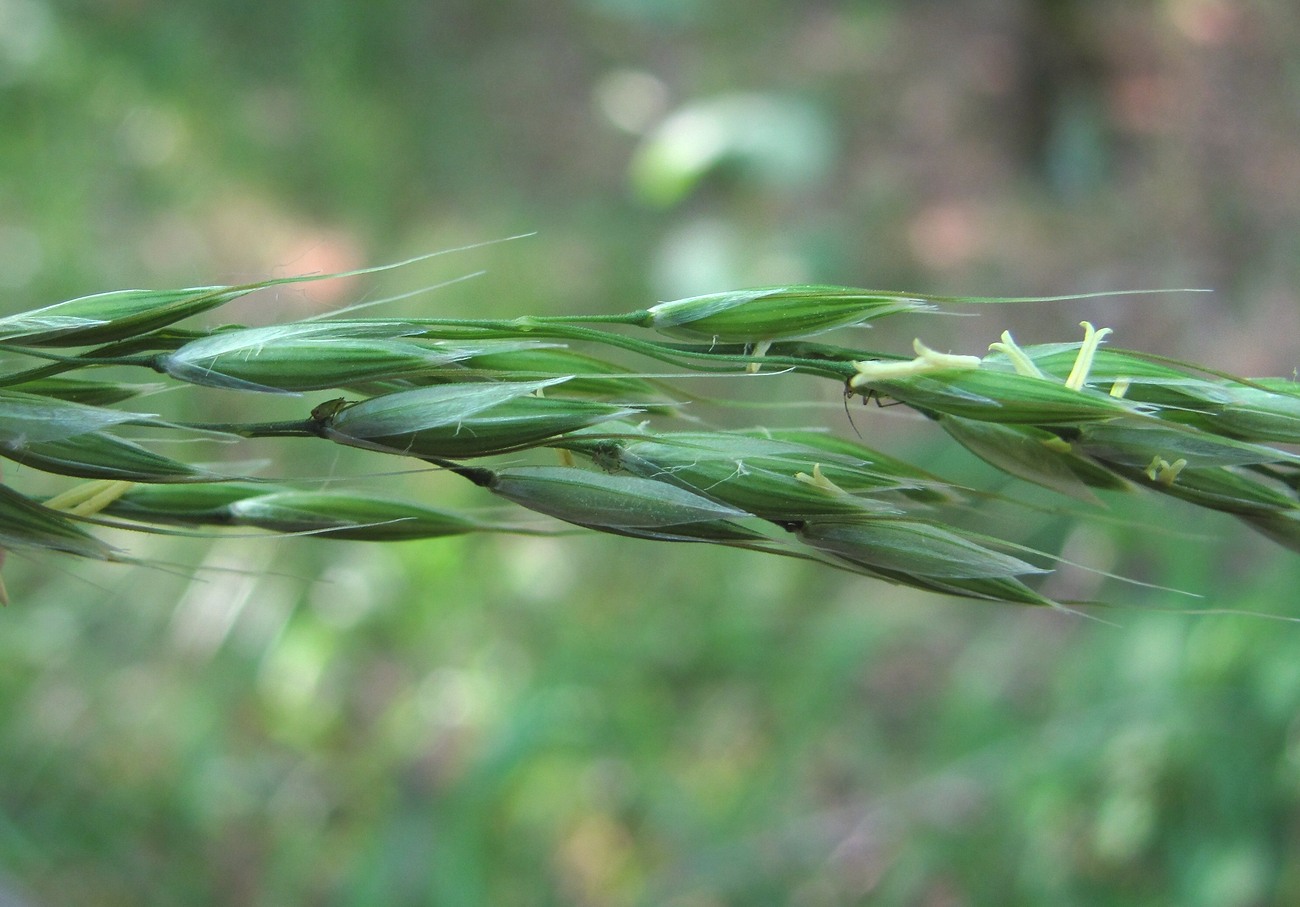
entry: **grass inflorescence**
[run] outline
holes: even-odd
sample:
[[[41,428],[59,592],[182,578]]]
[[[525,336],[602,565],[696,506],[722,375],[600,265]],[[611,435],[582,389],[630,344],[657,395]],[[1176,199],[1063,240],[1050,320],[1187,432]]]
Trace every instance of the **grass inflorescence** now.
[[[1051,570],[1052,558],[960,525],[982,495],[863,444],[816,430],[709,428],[675,378],[801,374],[838,383],[848,395],[897,402],[933,420],[950,438],[1007,475],[1095,505],[1102,494],[1149,491],[1233,515],[1284,546],[1300,551],[1300,434],[1300,390],[1292,380],[1239,378],[1152,354],[1107,348],[1107,331],[1085,323],[1083,341],[1020,347],[1007,332],[981,355],[941,353],[916,340],[910,354],[827,344],[809,338],[887,317],[924,317],[952,302],[984,301],[822,286],[771,287],[694,297],[606,315],[498,319],[326,318],[266,326],[181,327],[179,323],[257,290],[315,275],[230,287],[104,293],[1,318],[0,453],[21,468],[8,479],[39,472],[82,482],[50,498],[0,484],[0,547],[113,560],[122,556],[96,537],[93,522],[153,531],[219,531],[221,527],[381,542],[520,528],[518,524],[345,490],[325,490],[176,458],[154,449],[158,439],[282,437],[410,458],[462,476],[493,500],[584,529],[649,540],[716,544],[808,560],[915,588],[976,599],[1054,605],[1033,583]],[[150,392],[187,387],[302,399],[298,417],[273,421],[167,421],[139,404]],[[100,379],[105,366],[138,371],[148,382]]]

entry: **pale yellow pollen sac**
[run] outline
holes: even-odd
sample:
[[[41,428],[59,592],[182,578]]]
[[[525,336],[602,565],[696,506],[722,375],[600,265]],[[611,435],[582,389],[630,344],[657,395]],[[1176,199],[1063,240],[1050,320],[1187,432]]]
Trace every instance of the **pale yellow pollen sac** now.
[[[1016,373],[1023,376],[1041,378],[1045,377],[1030,357],[1017,345],[1009,331],[1004,331],[1001,336],[1001,341],[990,344],[989,351],[1002,353],[1008,357]]]
[[[1083,389],[1101,341],[1114,331],[1108,328],[1096,329],[1092,323],[1084,321],[1079,323],[1085,330],[1085,336],[1072,369],[1065,383],[1068,388],[1078,391]]]
[[[822,471],[819,463],[813,466],[812,474],[800,472],[794,476],[799,481],[811,485],[831,494],[846,496],[850,494],[826,477]]]
[[[94,481],[77,486],[47,500],[44,506],[75,516],[90,516],[98,513],[128,492],[136,484],[128,481]]]
[[[760,358],[766,355],[772,344],[772,341],[761,341],[754,344],[751,354],[755,357]],[[750,374],[755,374],[759,372],[761,365],[758,361],[747,363],[746,372]]]
[[[850,387],[856,388],[861,387],[874,381],[887,380],[910,377],[922,373],[916,360],[897,361],[885,360],[867,360],[865,361],[856,361],[852,364],[858,373],[849,380]]]
[[[938,352],[924,345],[918,338],[914,340],[913,347],[918,356],[908,361],[873,360],[853,362],[857,374],[850,379],[850,387],[857,388],[876,381],[903,378],[944,370],[968,370],[978,368],[982,360],[978,357]]]
[[[1172,463],[1156,455],[1148,466],[1145,471],[1148,478],[1165,486],[1172,486],[1178,475],[1187,465],[1187,459],[1179,458]]]
[[[1120,377],[1113,383],[1109,393],[1110,396],[1116,398],[1124,398],[1126,395],[1131,385],[1131,379],[1127,377]]]
[[[979,367],[981,361],[979,357],[959,354],[942,353],[925,346],[918,337],[913,343],[913,347],[919,359],[928,366],[928,370],[951,369],[974,369]]]

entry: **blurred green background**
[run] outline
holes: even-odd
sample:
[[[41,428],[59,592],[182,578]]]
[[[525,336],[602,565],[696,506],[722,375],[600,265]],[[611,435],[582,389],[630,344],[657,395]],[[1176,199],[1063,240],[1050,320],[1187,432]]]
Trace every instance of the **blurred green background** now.
[[[1049,592],[1115,602],[1096,619],[951,600],[751,554],[590,537],[465,539],[384,547],[318,540],[120,540],[157,568],[107,567],[10,555],[5,577],[15,603],[0,614],[0,859],[4,888],[31,905],[240,904],[635,905],[1300,904],[1300,626],[1256,617],[1165,612],[1196,607],[1299,616],[1300,564],[1231,522],[1144,498],[1082,523],[1017,518],[1017,537],[1103,569],[1202,593],[1200,602],[1067,571]],[[232,305],[220,317],[262,323],[488,270],[486,275],[383,310],[506,315],[625,310],[691,293],[798,280],[978,295],[1035,295],[1153,287],[1210,287],[1214,294],[1096,300],[926,321],[929,344],[978,354],[1008,326],[1022,343],[1076,339],[1082,317],[1116,328],[1116,342],[1250,375],[1291,375],[1300,360],[1300,9],[1290,0],[967,0],[776,3],[772,0],[352,0],[0,0],[0,298],[7,313],[116,287],[198,285],[355,267],[536,230],[536,236],[450,255],[373,280],[308,285]],[[914,419],[874,409],[853,415],[867,442],[988,488],[998,481]],[[849,430],[836,389],[799,385],[760,419]],[[483,503],[464,488],[410,475],[360,478],[366,488],[472,507]],[[270,471],[304,477],[401,467],[294,450]],[[252,419],[253,396],[211,393],[191,404]],[[898,324],[868,338],[904,351],[917,325]],[[280,456],[277,448],[250,445],[240,456]]]

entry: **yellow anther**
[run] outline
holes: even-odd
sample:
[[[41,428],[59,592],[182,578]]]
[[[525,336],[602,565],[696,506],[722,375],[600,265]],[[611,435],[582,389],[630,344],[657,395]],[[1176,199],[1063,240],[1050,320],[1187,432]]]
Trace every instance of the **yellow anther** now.
[[[771,347],[773,341],[761,341],[754,344],[752,351],[752,355],[759,358],[763,357]],[[747,373],[754,374],[760,372],[761,363],[756,361],[747,364],[746,369]]]
[[[989,351],[1000,352],[1007,356],[1017,374],[1024,376],[1041,378],[1045,377],[1032,360],[1015,342],[1009,331],[1004,331],[1001,336],[1001,341],[989,345]]]
[[[1165,486],[1172,486],[1178,475],[1187,465],[1187,461],[1184,457],[1177,459],[1171,463],[1157,455],[1153,459],[1145,471],[1148,478]]]
[[[1168,463],[1156,455],[1145,470],[1146,475],[1154,482],[1159,470],[1162,466],[1168,467]]]
[[[1064,439],[1059,437],[1053,436],[1042,441],[1043,446],[1050,450],[1061,453],[1072,453],[1073,449],[1070,443]]]
[[[1082,390],[1086,381],[1099,346],[1103,338],[1113,332],[1110,328],[1096,329],[1092,323],[1085,321],[1079,323],[1085,330],[1085,336],[1080,348],[1073,367],[1066,381],[1066,387],[1075,390]]]
[[[857,374],[850,379],[850,387],[856,388],[880,380],[889,380],[908,377],[918,374],[922,371],[916,360],[897,361],[889,360],[868,360],[853,362]]]
[[[1109,393],[1110,396],[1116,398],[1124,398],[1126,395],[1131,385],[1131,380],[1127,377],[1120,377],[1113,383]]]
[[[942,353],[926,347],[918,337],[913,343],[914,350],[917,354],[919,361],[925,364],[926,370],[957,369],[974,369],[979,367],[981,360],[976,356]]]
[[[797,480],[813,486],[830,494],[847,496],[849,493],[826,477],[822,471],[819,463],[814,465],[811,476],[807,473],[799,472],[794,476]]]
[[[134,483],[123,481],[95,481],[82,484],[47,500],[44,506],[76,516],[88,516],[98,513],[118,499],[132,488]]]
[[[850,379],[850,387],[856,388],[876,381],[903,378],[938,371],[957,369],[967,370],[978,368],[981,362],[979,357],[938,352],[924,345],[918,338],[912,343],[918,357],[909,361],[870,360],[853,362],[857,374]]]

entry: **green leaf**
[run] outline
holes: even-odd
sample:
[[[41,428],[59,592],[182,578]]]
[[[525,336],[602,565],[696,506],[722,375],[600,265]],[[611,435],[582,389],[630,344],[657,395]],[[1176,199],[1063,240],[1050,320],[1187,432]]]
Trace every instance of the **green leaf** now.
[[[660,207],[680,202],[709,174],[723,168],[765,183],[789,188],[815,184],[832,163],[834,138],[824,111],[804,100],[770,94],[730,93],[689,103],[659,123],[646,138],[632,161],[631,176],[634,188],[643,199]]]

